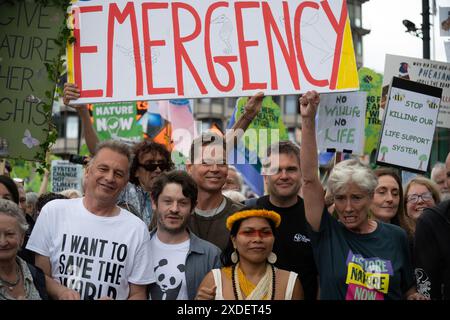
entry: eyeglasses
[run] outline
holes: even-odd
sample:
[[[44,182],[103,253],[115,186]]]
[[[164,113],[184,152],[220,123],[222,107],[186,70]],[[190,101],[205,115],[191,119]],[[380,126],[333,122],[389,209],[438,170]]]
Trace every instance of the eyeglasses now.
[[[423,201],[425,202],[430,201],[433,199],[432,193],[428,192],[427,193],[421,194],[412,194],[407,196],[407,202],[416,203],[419,201],[419,197]]]
[[[170,169],[170,164],[167,162],[162,162],[160,163],[151,163],[143,164],[139,163],[139,166],[143,168],[147,171],[153,172],[154,171],[159,167],[161,171],[165,171]]]
[[[272,231],[269,229],[265,229],[267,230],[247,230],[239,231],[238,234],[247,237],[255,237],[259,236],[261,238],[265,238],[269,237],[273,235]]]

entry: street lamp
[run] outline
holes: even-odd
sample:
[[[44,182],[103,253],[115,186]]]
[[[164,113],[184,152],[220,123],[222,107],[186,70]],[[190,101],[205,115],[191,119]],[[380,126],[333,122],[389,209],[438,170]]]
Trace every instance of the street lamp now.
[[[409,20],[402,20],[403,25],[407,28],[406,32],[410,33],[417,37],[421,38],[423,42],[423,59],[430,59],[430,34],[429,5],[429,0],[422,0],[422,28],[417,28],[415,24]]]
[[[403,25],[407,28],[406,32],[413,34],[413,35],[422,39],[423,39],[423,37],[422,30],[417,28],[415,24],[409,20],[406,20],[406,19],[402,21]]]

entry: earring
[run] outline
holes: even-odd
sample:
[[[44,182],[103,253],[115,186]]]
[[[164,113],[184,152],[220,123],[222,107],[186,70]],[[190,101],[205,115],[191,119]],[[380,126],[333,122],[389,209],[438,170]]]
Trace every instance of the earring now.
[[[236,264],[238,262],[239,258],[236,250],[234,250],[231,255],[231,259],[232,263]]]
[[[273,252],[271,252],[268,257],[267,259],[270,264],[275,264],[275,263],[277,260],[277,255]]]

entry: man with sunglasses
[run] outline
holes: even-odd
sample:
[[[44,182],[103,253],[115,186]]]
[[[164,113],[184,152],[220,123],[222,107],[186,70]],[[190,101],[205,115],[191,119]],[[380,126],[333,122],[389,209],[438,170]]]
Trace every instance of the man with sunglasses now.
[[[417,219],[414,242],[414,255],[416,266],[415,272],[416,276],[418,291],[427,297],[433,300],[450,300],[450,200],[440,202],[437,206],[424,209],[423,214]],[[450,186],[450,152],[446,160],[447,185]]]
[[[173,169],[173,165],[170,153],[164,145],[146,140],[135,145],[133,149],[134,157],[131,165],[129,182],[119,198],[118,203],[132,212],[139,217],[149,226],[152,221],[152,211],[150,195],[154,181],[161,173]]]

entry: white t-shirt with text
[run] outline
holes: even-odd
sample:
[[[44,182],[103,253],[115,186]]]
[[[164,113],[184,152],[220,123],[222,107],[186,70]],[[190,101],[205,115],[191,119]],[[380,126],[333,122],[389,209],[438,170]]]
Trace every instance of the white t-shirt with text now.
[[[142,221],[127,210],[121,209],[118,215],[111,217],[98,216],[88,211],[83,204],[83,198],[64,200],[54,200],[45,205],[38,218],[26,248],[39,254],[50,258],[52,273],[53,278],[65,286],[77,290],[83,300],[96,299],[104,296],[108,296],[114,299],[127,299],[129,295],[129,283],[140,285],[146,285],[155,281],[152,258],[149,245],[150,239],[148,230]]]

